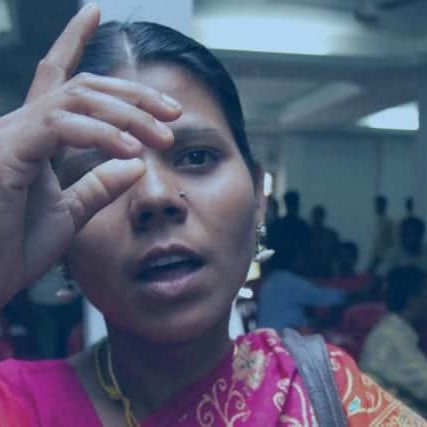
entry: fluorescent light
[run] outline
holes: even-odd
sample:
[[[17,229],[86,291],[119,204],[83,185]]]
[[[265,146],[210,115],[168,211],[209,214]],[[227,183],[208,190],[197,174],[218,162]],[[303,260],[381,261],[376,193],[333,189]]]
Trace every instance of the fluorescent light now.
[[[264,175],[263,190],[263,194],[266,196],[268,196],[272,194],[273,190],[273,177],[271,173],[267,172],[265,172]]]
[[[280,13],[263,13],[259,11],[247,13],[243,11],[213,14],[202,16],[197,16],[194,21],[194,37],[211,48],[220,49],[298,54],[315,55],[326,55],[332,53],[334,49],[333,42],[333,36],[336,31],[332,29],[329,22],[324,23],[302,16],[284,16]]]
[[[380,129],[417,131],[419,128],[419,111],[417,102],[412,102],[383,110],[365,117],[358,121],[357,125],[361,126]]]
[[[13,22],[9,5],[7,1],[8,0],[0,0],[0,34],[5,33],[9,33],[13,28]]]

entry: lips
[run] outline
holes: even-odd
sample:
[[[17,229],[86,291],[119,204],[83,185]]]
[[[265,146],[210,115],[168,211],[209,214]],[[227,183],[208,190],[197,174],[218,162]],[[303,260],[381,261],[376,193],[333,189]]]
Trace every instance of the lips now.
[[[168,296],[175,296],[182,292],[191,285],[194,274],[203,266],[204,262],[202,257],[188,248],[178,245],[174,245],[166,248],[156,248],[148,252],[138,263],[136,274],[136,278],[147,288],[156,293]]]

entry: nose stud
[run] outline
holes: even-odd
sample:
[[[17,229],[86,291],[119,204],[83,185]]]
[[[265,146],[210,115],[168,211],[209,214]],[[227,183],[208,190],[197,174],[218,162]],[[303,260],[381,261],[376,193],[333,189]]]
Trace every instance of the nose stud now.
[[[179,197],[182,198],[186,198],[187,196],[187,194],[186,193],[182,191],[178,191]]]

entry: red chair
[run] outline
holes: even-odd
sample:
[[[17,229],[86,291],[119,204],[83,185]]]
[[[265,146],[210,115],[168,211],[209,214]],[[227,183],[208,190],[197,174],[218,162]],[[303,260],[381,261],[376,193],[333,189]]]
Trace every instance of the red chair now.
[[[360,303],[347,308],[344,312],[340,323],[335,332],[337,334],[335,339],[331,339],[335,344],[339,345],[344,349],[356,360],[358,360],[365,340],[368,334],[387,312],[387,309],[384,303],[380,302],[368,302],[364,303]]]

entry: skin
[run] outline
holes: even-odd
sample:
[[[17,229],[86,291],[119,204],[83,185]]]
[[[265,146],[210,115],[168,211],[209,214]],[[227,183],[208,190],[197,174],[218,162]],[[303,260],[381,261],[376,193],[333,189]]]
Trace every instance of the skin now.
[[[262,216],[260,194],[239,151],[221,110],[206,88],[186,71],[173,65],[144,65],[142,70],[124,69],[117,73],[119,77],[139,82],[169,95],[178,101],[182,107],[182,116],[170,124],[175,136],[175,145],[161,151],[146,147],[142,154],[146,169],[145,174],[126,192],[92,218],[76,238],[68,254],[70,269],[84,292],[106,317],[116,373],[136,407],[140,401],[138,416],[143,416],[159,406],[181,387],[210,371],[229,348],[228,333],[228,320],[231,303],[235,295],[244,282],[253,252],[255,228]],[[142,284],[130,275],[129,268],[139,254],[144,254],[155,247],[165,247],[175,243],[183,244],[203,257],[205,264],[196,277],[194,287],[173,300],[159,301],[141,291]],[[59,167],[72,175],[76,174],[68,165],[85,156],[82,152],[68,150]],[[151,213],[151,220],[141,225],[141,213]],[[179,197],[178,191],[183,191],[188,195],[184,199]],[[167,207],[175,210],[173,215],[165,214]],[[159,388],[159,377],[164,380]]]

